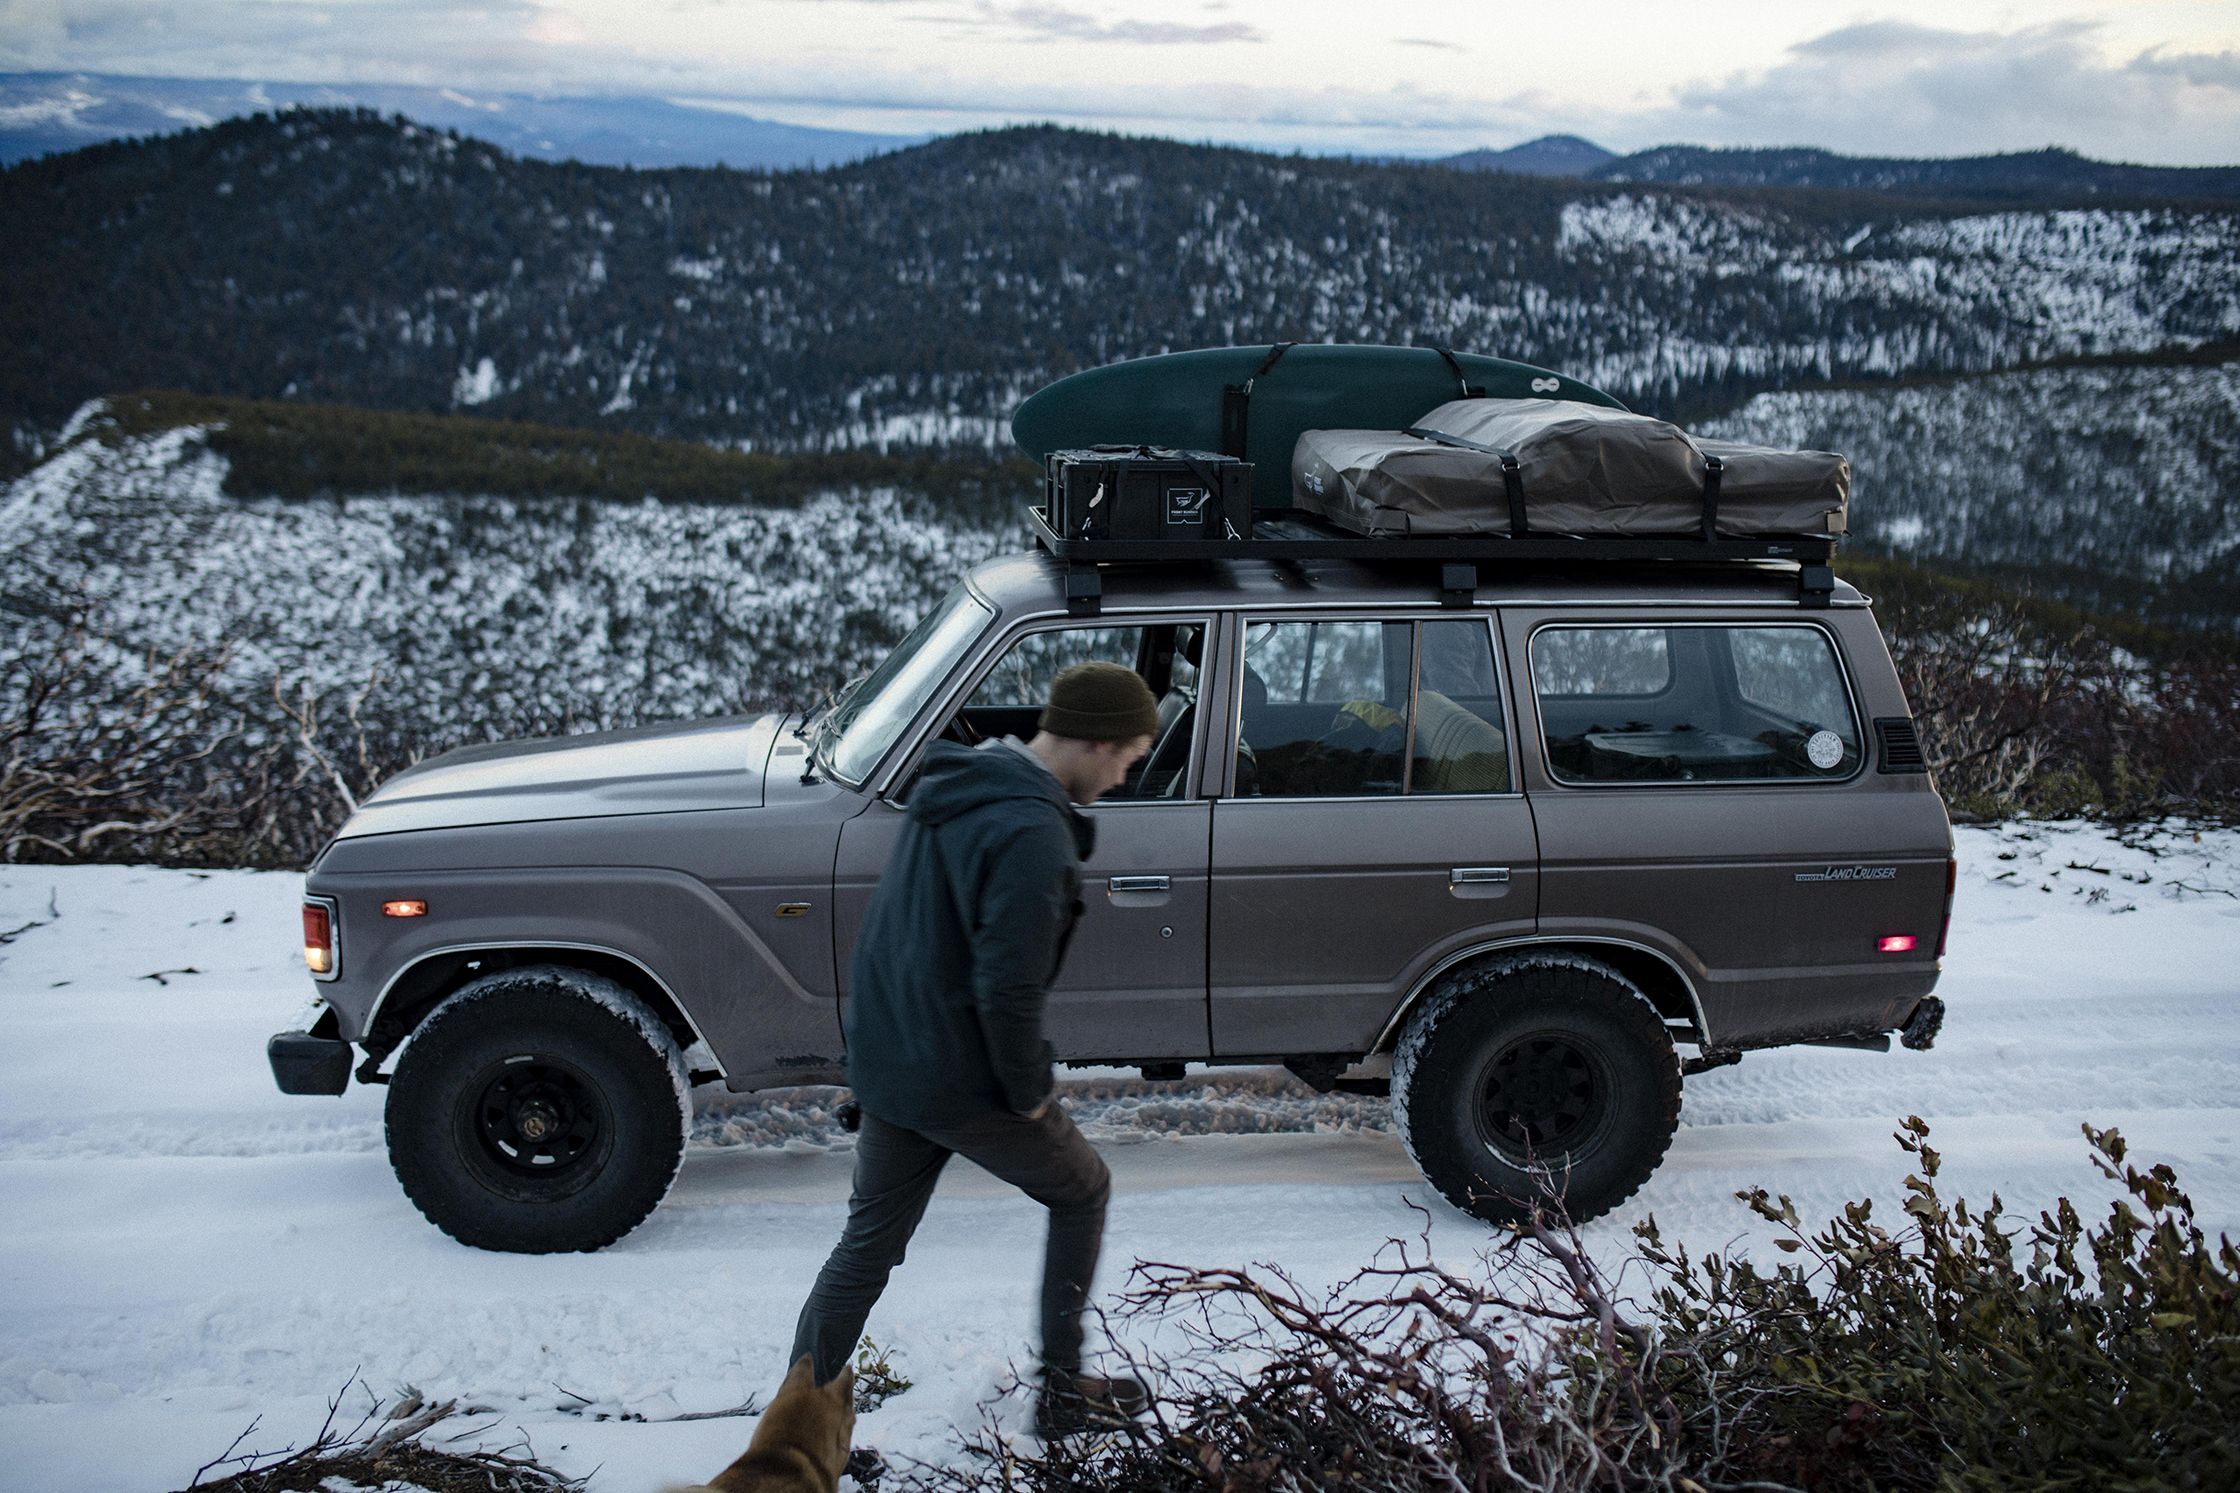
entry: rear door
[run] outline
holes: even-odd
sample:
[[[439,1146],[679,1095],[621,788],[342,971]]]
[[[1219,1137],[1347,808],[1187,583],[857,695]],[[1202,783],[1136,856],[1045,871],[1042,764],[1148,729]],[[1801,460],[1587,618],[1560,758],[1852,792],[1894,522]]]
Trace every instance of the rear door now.
[[[1230,793],[1213,804],[1209,975],[1213,1050],[1226,1057],[1367,1051],[1407,992],[1440,964],[1488,943],[1532,934],[1537,900],[1537,855],[1531,813],[1514,777],[1510,716],[1489,616],[1272,613],[1240,620],[1241,663],[1231,674],[1233,767]]]

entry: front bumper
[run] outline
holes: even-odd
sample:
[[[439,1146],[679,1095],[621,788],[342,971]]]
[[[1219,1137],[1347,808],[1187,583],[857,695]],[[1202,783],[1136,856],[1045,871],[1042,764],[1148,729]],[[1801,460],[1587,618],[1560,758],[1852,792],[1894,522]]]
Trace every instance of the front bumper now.
[[[340,1096],[348,1087],[353,1057],[352,1045],[337,1038],[317,1036],[298,1030],[277,1033],[268,1040],[267,1053],[277,1086],[283,1094]]]

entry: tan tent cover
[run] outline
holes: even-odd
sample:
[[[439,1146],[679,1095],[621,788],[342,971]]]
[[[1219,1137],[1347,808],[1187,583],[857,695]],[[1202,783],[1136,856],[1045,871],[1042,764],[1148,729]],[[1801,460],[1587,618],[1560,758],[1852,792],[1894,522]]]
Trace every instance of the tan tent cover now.
[[[1454,401],[1427,412],[1410,431],[1308,430],[1293,450],[1294,504],[1358,532],[1433,535],[1509,533],[1510,511],[1500,451],[1515,456],[1530,533],[1649,536],[1702,533],[1708,455],[1723,463],[1717,502],[1717,533],[1723,537],[1843,534],[1851,476],[1847,459],[1832,453],[1782,450],[1693,437],[1652,417],[1569,401],[1483,398]]]

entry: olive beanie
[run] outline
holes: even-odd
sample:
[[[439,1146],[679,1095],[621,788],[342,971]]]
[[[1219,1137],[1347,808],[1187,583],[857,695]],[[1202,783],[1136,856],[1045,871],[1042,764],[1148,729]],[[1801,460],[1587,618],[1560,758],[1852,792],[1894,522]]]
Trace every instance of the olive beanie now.
[[[1104,661],[1091,661],[1068,666],[1057,675],[1038,723],[1040,729],[1054,735],[1088,741],[1124,741],[1157,734],[1160,725],[1156,699],[1138,674],[1123,665]]]

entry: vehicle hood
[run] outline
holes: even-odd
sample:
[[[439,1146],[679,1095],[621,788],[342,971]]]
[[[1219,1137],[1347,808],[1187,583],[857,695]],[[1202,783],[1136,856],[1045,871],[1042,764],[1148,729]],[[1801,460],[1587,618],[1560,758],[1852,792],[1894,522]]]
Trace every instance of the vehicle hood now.
[[[730,717],[555,738],[495,743],[458,749],[418,764],[388,779],[347,821],[337,838],[489,824],[761,806],[769,754],[785,716],[773,714],[759,717]]]

